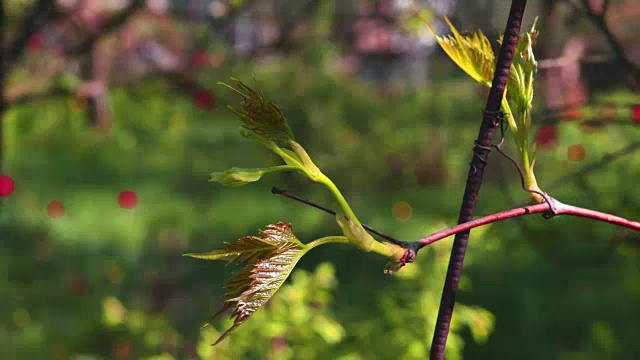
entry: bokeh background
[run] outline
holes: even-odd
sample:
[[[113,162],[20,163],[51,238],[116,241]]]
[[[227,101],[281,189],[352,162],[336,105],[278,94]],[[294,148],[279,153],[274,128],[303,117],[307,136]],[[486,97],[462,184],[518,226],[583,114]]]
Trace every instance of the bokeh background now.
[[[4,176],[0,212],[0,359],[420,359],[427,358],[452,241],[448,238],[421,251],[417,260],[393,276],[383,275],[384,259],[340,244],[323,247],[307,255],[275,298],[220,345],[209,346],[232,321],[226,318],[200,329],[222,300],[223,282],[234,270],[221,264],[182,257],[182,253],[210,250],[277,221],[288,221],[303,242],[340,233],[333,217],[270,193],[272,185],[336,208],[327,190],[294,174],[270,176],[257,184],[231,189],[209,182],[209,173],[233,167],[259,167],[278,163],[273,155],[238,135],[239,121],[225,106],[237,104],[237,95],[216,84],[234,76],[258,87],[283,110],[295,134],[324,172],[336,182],[364,222],[404,240],[413,240],[455,224],[487,90],[470,80],[445,56],[416,14],[421,13],[441,34],[448,31],[442,19],[446,14],[460,30],[482,29],[493,42],[504,29],[509,2],[498,0],[177,0],[173,1],[59,0],[5,0],[0,25],[3,33],[0,173]],[[473,230],[447,348],[447,359],[633,359],[640,353],[640,236],[608,225],[574,218],[543,219],[535,215]],[[535,135],[540,147],[536,166],[539,185],[561,201],[640,220],[640,95],[634,90],[633,67],[640,63],[640,2],[611,0],[604,28],[582,11],[587,6],[596,15],[603,1],[529,0],[523,29],[528,29],[537,15],[541,33],[535,50],[540,63],[534,112]],[[476,213],[487,214],[527,202],[514,169],[496,153],[491,155]],[[623,67],[610,45],[615,40],[630,63]],[[515,151],[507,137],[506,150]]]

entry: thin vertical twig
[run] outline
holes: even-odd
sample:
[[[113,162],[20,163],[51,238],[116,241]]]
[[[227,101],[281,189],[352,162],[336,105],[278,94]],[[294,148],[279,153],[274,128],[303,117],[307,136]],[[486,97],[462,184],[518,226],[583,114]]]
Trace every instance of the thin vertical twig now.
[[[5,99],[5,80],[6,82],[8,68],[7,63],[8,58],[7,53],[8,46],[7,45],[7,19],[4,6],[4,1],[0,0],[0,172],[2,172],[4,164],[4,151],[3,153],[4,145],[3,119],[7,106]]]
[[[504,34],[504,40],[499,53],[491,89],[487,101],[479,133],[473,149],[474,154],[470,166],[458,221],[459,224],[473,220],[475,209],[485,167],[496,125],[495,118],[500,108],[518,39],[521,25],[526,4],[526,0],[513,0],[512,3]],[[431,360],[444,360],[445,349],[457,293],[469,236],[469,230],[456,234],[454,241],[444,286],[431,348]]]
[[[28,42],[29,38],[37,32],[41,23],[56,14],[54,1],[50,0],[38,0],[37,4],[32,5],[26,14],[23,15],[24,19],[20,28],[14,38],[11,45],[5,44],[6,55],[5,56],[6,66],[9,67],[19,59],[23,52]]]
[[[129,19],[132,16],[139,10],[143,8],[145,3],[143,0],[132,0],[130,4],[125,8],[121,10],[118,14],[114,15],[104,24],[98,32],[91,34],[73,48],[65,50],[65,56],[76,56],[90,52],[94,47],[97,41],[117,30],[121,26],[125,24]]]

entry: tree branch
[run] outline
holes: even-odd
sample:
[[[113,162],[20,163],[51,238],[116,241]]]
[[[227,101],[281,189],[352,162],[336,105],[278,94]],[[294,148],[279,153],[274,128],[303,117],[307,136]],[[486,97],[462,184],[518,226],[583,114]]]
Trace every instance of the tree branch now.
[[[537,204],[508,210],[493,214],[452,227],[430,235],[416,241],[420,248],[453,235],[467,231],[473,228],[508,219],[538,213],[545,213],[549,211],[549,205],[545,203]],[[609,223],[634,230],[640,231],[640,222],[631,221],[617,216],[566,204],[561,203],[556,200],[551,198],[554,205],[556,215],[567,215],[586,218]]]
[[[4,128],[3,119],[7,106],[4,95],[5,91],[5,81],[7,77],[8,68],[6,51],[7,47],[6,38],[7,28],[6,24],[7,22],[4,4],[1,0],[0,3],[0,173],[4,167],[3,159],[4,160],[3,152],[4,146]]]
[[[363,224],[363,227],[375,234],[387,239],[393,242],[397,242],[406,248],[419,249],[450,236],[469,231],[470,229],[505,220],[533,214],[549,214],[551,210],[547,202],[538,204],[506,210],[463,223],[429,235],[413,242],[403,242]],[[554,198],[548,197],[549,201],[553,204],[554,216],[559,215],[565,215],[586,218],[598,221],[605,222],[625,228],[640,231],[640,222],[633,221],[617,216],[610,214],[566,204],[560,202]],[[283,189],[272,187],[272,193],[289,198],[313,207],[333,215],[337,215],[335,211],[302,198],[291,193]]]
[[[133,13],[142,8],[145,3],[144,0],[132,0],[129,6],[116,15],[112,16],[106,24],[97,32],[89,36],[76,46],[65,51],[66,56],[77,56],[91,51],[96,41],[105,36],[111,33],[126,22]]]
[[[301,202],[305,204],[333,215],[338,215],[335,211],[295,195],[283,189],[272,187],[271,193],[279,195]],[[381,232],[365,224],[361,224],[363,227],[372,233],[377,235],[397,245],[404,246],[408,244],[395,238],[391,236]]]
[[[613,153],[608,154],[603,156],[600,160],[593,163],[575,172],[562,177],[553,182],[549,187],[550,188],[556,187],[562,184],[577,178],[581,178],[589,173],[604,167],[611,163],[619,158],[632,153],[640,149],[640,141],[634,142],[623,148]]]
[[[135,78],[122,83],[113,84],[109,86],[109,90],[127,88],[138,83],[143,83],[147,81],[158,79],[166,80],[168,84],[172,85],[171,89],[179,95],[189,94],[196,90],[203,88],[197,81],[188,78],[180,74],[161,72],[153,72],[141,78]],[[69,97],[76,95],[75,91],[56,86],[45,92],[37,93],[30,93],[8,100],[4,99],[9,106],[20,105],[37,101],[49,100],[49,99]]]
[[[474,213],[488,153],[495,128],[495,116],[500,109],[515,50],[518,42],[520,29],[527,0],[512,0],[511,7],[504,34],[504,40],[499,53],[491,89],[487,101],[478,137],[475,144],[473,158],[468,175],[458,223],[463,223],[473,220]],[[456,234],[442,294],[440,306],[431,348],[431,360],[444,360],[445,348],[459,283],[469,236],[469,230]]]
[[[620,64],[624,66],[628,73],[633,79],[632,85],[636,86],[640,85],[640,66],[636,66],[627,56],[621,44],[612,32],[606,21],[606,13],[609,7],[609,2],[605,1],[601,12],[597,13],[590,7],[587,0],[581,0],[582,9],[574,2],[570,0],[566,2],[575,9],[584,13],[605,37]]]
[[[37,4],[34,5],[26,16],[25,20],[24,20],[20,29],[14,39],[8,51],[6,60],[8,64],[13,64],[22,54],[29,39],[38,31],[40,23],[45,18],[50,18],[55,8],[53,0],[38,0]]]
[[[59,87],[55,87],[47,92],[37,93],[31,93],[23,95],[7,101],[8,106],[21,105],[38,101],[46,100],[54,98],[65,97],[69,97],[73,95],[73,93],[66,89]]]

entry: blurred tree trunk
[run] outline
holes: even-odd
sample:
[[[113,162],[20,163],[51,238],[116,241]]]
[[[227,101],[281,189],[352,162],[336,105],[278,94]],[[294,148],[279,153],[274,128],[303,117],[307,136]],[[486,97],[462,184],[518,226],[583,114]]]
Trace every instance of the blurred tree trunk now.
[[[277,1],[274,5],[276,10],[274,15],[279,18],[280,28],[280,36],[278,40],[273,46],[276,49],[285,53],[290,53],[297,48],[296,35],[299,35],[295,28],[299,25],[315,18],[315,15],[319,9],[322,2],[318,0],[307,0],[298,2],[292,10],[290,2]]]
[[[112,65],[113,59],[110,58],[104,41],[102,39],[95,42],[88,57],[82,60],[82,67],[81,74],[83,81],[87,81],[102,89],[87,96],[87,106],[86,110],[89,120],[95,131],[102,133],[108,133],[111,126],[112,113],[109,104],[108,90],[109,84],[109,69]]]
[[[89,118],[89,122],[94,129],[97,128],[98,121],[97,116],[96,96],[91,95],[86,97],[86,113]],[[93,77],[93,61],[92,57],[88,57],[88,58],[81,62],[81,66],[80,75],[83,81],[90,81]]]
[[[540,39],[540,55],[536,58],[553,58],[560,55],[560,46],[558,33],[560,35],[562,24],[562,20],[558,8],[558,0],[542,0],[540,7],[540,12],[541,16],[539,20],[541,31],[539,35]]]
[[[540,42],[541,46],[539,48],[540,55],[536,56],[540,59],[552,59],[561,56],[561,47],[558,34],[560,33],[562,25],[562,20],[558,8],[558,0],[543,0],[541,4],[540,14],[542,14],[540,20],[541,24]],[[562,86],[561,67],[553,67],[542,70],[541,75],[543,79],[544,95],[546,106],[550,108],[555,108],[563,106]]]
[[[7,52],[8,48],[6,38],[6,17],[4,7],[4,1],[0,0],[0,173],[2,173],[4,166],[4,117],[7,106],[5,95],[5,83],[8,69]]]

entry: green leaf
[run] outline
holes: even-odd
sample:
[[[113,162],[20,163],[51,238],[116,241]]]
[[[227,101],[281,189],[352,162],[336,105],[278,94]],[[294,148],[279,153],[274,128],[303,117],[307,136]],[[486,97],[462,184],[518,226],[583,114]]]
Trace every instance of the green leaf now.
[[[304,167],[313,177],[318,178],[322,173],[318,167],[314,164],[310,157],[302,146],[293,140],[289,140],[289,144],[297,156],[301,161]]]
[[[241,96],[241,111],[232,107],[229,108],[244,121],[242,135],[262,143],[267,144],[272,142],[281,144],[285,144],[290,140],[294,140],[293,134],[287,123],[281,111],[272,102],[268,101],[263,93],[254,90],[238,79],[230,78],[238,88],[235,88],[227,84],[221,83]]]
[[[357,247],[366,252],[370,252],[376,241],[370,234],[366,232],[362,226],[358,226],[357,224],[341,215],[337,215],[336,218],[339,225],[343,231],[344,235]]]
[[[479,30],[473,33],[461,35],[446,16],[445,20],[453,35],[443,36],[438,35],[425,19],[422,20],[427,26],[440,46],[455,63],[464,71],[475,80],[489,87],[491,86],[494,70],[495,72],[495,57],[490,42],[483,32]]]
[[[298,166],[283,165],[279,166],[264,168],[260,168],[246,169],[234,167],[223,172],[212,172],[210,181],[219,183],[223,185],[232,187],[245,185],[249,183],[258,181],[263,176],[269,174],[280,172],[294,171],[299,170]]]
[[[225,186],[241,186],[253,182],[258,181],[262,177],[263,173],[263,169],[243,169],[235,167],[222,172],[216,172],[212,173],[210,181],[219,183]]]
[[[522,113],[518,120],[519,125],[529,128],[530,124],[524,112],[530,112],[533,101],[533,83],[537,70],[537,62],[533,50],[538,33],[536,29],[537,18],[536,18],[529,32],[520,36],[514,56],[507,84],[507,88],[511,102],[515,105],[516,111]],[[500,38],[498,43],[502,44],[502,38]]]
[[[225,244],[223,248],[204,253],[184,254],[188,256],[206,260],[220,260],[225,261],[229,264],[244,264],[243,268],[234,275],[225,285],[224,304],[209,322],[228,309],[233,309],[234,324],[221,335],[213,345],[218,344],[269,300],[282,285],[300,259],[309,248],[298,240],[292,232],[291,224],[281,223],[268,225],[266,229],[261,231],[261,237],[252,236],[244,237],[235,242]]]
[[[299,167],[304,167],[302,160],[299,158],[297,154],[290,150],[285,148],[279,148],[279,151],[276,151],[277,154],[280,155],[283,160],[287,165]]]

